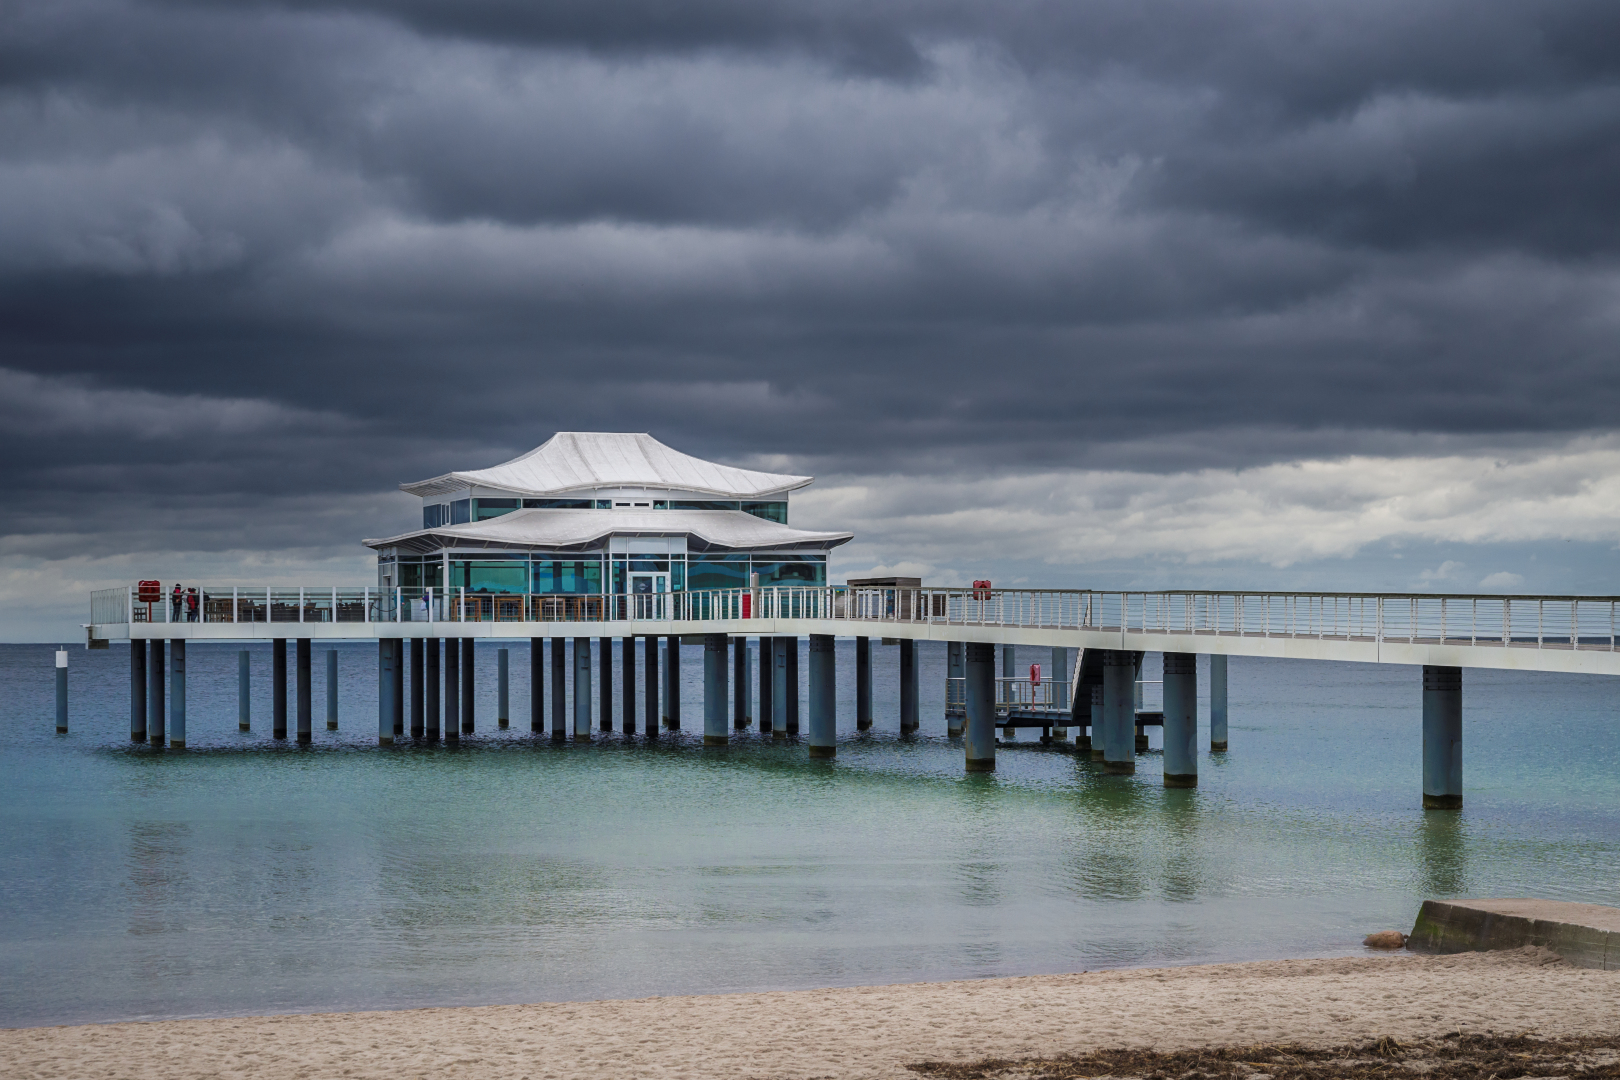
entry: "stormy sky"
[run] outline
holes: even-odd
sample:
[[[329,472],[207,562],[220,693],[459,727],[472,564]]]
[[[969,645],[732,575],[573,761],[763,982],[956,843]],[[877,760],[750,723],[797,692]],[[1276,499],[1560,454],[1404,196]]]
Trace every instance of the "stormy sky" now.
[[[1111,585],[1613,592],[1620,520],[1620,4],[1596,2],[1217,0],[1003,2],[390,0],[0,0],[0,443],[9,483],[0,541],[0,638],[76,635],[89,589],[141,577],[330,583],[372,580],[360,538],[404,530],[420,517],[397,483],[505,460],[561,430],[643,430],[698,456],[819,476],[794,508],[795,524],[856,530],[833,575],[884,567],[952,585],[978,576],[1050,586]]]

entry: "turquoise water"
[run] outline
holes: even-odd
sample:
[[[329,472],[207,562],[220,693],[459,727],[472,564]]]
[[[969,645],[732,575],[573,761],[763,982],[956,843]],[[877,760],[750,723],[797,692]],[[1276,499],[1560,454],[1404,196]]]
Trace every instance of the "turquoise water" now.
[[[1140,756],[1135,778],[1102,777],[1089,761],[1031,743],[1002,748],[994,776],[963,775],[961,747],[943,736],[943,646],[921,646],[924,727],[917,738],[897,735],[896,648],[874,646],[876,731],[853,732],[853,643],[840,641],[840,747],[834,763],[809,762],[804,747],[745,734],[727,748],[703,748],[692,732],[561,745],[494,727],[494,648],[479,649],[479,733],[456,748],[376,748],[375,645],[340,646],[342,731],[324,732],[324,662],[315,656],[316,743],[305,749],[268,739],[268,647],[255,647],[255,732],[236,732],[236,646],[190,646],[189,751],[154,752],[128,743],[127,650],[72,651],[72,733],[55,736],[51,648],[0,645],[0,1026],[153,1017],[595,998],[888,982],[1357,952],[1366,931],[1409,925],[1424,896],[1527,895],[1620,904],[1620,761],[1615,680],[1591,677],[1465,672],[1465,810],[1420,810],[1419,672],[1412,668],[1232,659],[1230,753],[1202,757],[1197,791],[1163,790],[1157,749]],[[701,712],[700,658],[685,661],[687,727]],[[513,643],[513,703],[526,702],[527,647]],[[1019,664],[1048,657],[1020,650]]]

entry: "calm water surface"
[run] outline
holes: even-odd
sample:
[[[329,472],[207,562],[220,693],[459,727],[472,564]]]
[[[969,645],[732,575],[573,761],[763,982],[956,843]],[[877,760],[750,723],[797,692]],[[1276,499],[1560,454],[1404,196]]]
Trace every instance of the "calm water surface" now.
[[[494,727],[495,648],[479,648],[478,734],[457,747],[376,748],[375,646],[340,646],[342,731],[323,729],[325,645],[315,647],[316,743],[303,749],[269,740],[268,646],[254,646],[255,731],[236,732],[236,645],[189,647],[189,751],[154,752],[128,743],[127,647],[72,653],[72,734],[54,735],[51,648],[0,645],[0,1026],[153,1017],[576,999],[872,983],[1357,952],[1367,930],[1408,926],[1424,896],[1526,895],[1620,904],[1620,740],[1612,678],[1465,672],[1466,808],[1459,813],[1420,810],[1419,672],[1413,668],[1234,659],[1231,663],[1231,752],[1203,757],[1197,791],[1164,791],[1157,749],[1140,757],[1135,778],[1105,777],[1088,761],[1031,743],[1002,749],[994,776],[963,775],[961,746],[943,735],[943,646],[922,645],[922,735],[897,735],[897,648],[874,646],[876,731],[853,732],[853,642],[840,641],[840,747],[834,763],[810,763],[804,748],[744,734],[728,748],[702,748],[700,731],[560,746]],[[684,697],[688,717],[701,717],[701,650],[687,649]],[[513,702],[527,702],[527,647],[512,643]],[[1020,649],[1020,665],[1047,657]]]

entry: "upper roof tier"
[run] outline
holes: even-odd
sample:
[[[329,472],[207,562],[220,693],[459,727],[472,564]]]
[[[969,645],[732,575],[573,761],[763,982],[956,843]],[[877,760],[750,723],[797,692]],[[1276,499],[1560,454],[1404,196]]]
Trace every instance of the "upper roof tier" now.
[[[402,491],[425,498],[451,493],[473,486],[536,496],[544,496],[602,488],[637,488],[694,492],[739,499],[751,499],[783,493],[809,485],[814,477],[758,472],[705,461],[674,450],[645,433],[559,432],[536,449],[502,464],[485,469],[453,472],[428,480],[399,485]]]
[[[831,549],[854,538],[850,532],[817,532],[795,529],[739,511],[723,510],[670,511],[616,510],[610,513],[591,510],[532,509],[516,511],[482,522],[418,530],[388,538],[363,540],[371,548],[393,547],[423,552],[455,547],[581,549],[598,546],[610,536],[687,536],[690,550],[750,550]]]

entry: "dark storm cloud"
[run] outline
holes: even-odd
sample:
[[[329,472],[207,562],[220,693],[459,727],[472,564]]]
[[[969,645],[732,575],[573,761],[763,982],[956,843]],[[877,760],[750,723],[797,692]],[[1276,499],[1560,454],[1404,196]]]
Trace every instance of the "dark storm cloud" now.
[[[13,484],[10,542],[131,522],[191,516],[194,542],[211,547],[290,543],[356,534],[392,484],[521,452],[558,429],[647,429],[685,450],[740,461],[781,453],[795,469],[956,474],[1052,465],[1173,470],[1393,447],[1505,444],[1611,428],[1620,406],[1615,340],[1620,232],[1620,10],[1610,3],[745,3],[17,2],[0,5],[0,352],[8,408],[0,442]],[[253,507],[290,507],[255,536]]]

